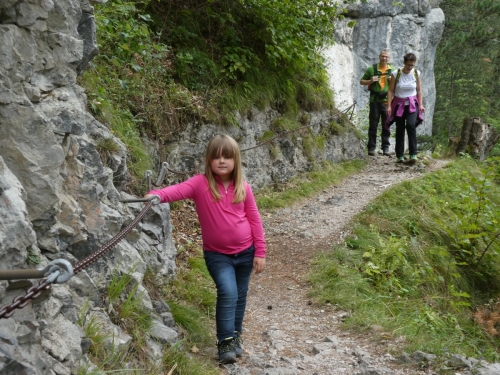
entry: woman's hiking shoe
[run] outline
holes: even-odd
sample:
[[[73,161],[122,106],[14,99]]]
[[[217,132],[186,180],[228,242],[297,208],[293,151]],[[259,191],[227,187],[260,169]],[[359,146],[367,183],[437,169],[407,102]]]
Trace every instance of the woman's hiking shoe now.
[[[398,157],[397,159],[397,163],[404,163],[404,157]]]
[[[409,163],[412,164],[416,164],[417,160],[417,156],[415,155],[411,155],[410,158]]]
[[[375,151],[373,150],[369,150],[368,153],[369,156],[375,156]]]
[[[231,337],[217,343],[218,351],[218,359],[219,363],[224,364],[231,364],[236,362],[235,339]]]
[[[241,345],[243,342],[241,338],[241,333],[236,331],[235,330],[236,338],[235,337],[234,342],[236,357],[241,357],[243,353],[243,350]]]

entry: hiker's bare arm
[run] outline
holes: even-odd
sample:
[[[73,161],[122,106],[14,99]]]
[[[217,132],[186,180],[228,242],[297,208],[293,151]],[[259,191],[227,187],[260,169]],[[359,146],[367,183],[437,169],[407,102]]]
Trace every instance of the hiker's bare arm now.
[[[419,75],[417,82],[417,95],[420,107],[421,112],[425,112],[425,108],[423,104],[423,97],[421,85],[421,80]]]
[[[390,115],[391,111],[391,106],[393,98],[395,86],[395,80],[394,76],[391,75],[390,79],[388,92],[387,97],[387,114]]]

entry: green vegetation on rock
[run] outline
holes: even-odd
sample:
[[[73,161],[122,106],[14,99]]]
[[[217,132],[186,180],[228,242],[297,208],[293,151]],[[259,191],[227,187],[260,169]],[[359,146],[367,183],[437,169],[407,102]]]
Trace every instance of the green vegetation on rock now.
[[[127,146],[130,154],[129,167],[134,177],[141,178],[146,170],[151,168],[152,160],[140,137],[146,136],[163,144],[172,139],[191,121],[231,125],[236,125],[236,113],[245,113],[252,108],[273,108],[292,121],[299,122],[302,111],[333,109],[333,97],[329,88],[320,49],[327,43],[333,42],[334,30],[334,18],[342,18],[342,9],[324,2],[301,0],[290,2],[277,2],[268,0],[168,1],[113,0],[95,6],[99,52],[78,82],[87,89],[90,109],[96,118],[108,126]]]

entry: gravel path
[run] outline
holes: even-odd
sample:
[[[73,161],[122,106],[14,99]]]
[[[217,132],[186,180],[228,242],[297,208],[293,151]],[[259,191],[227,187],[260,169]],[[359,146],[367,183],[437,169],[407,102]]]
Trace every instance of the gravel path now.
[[[366,205],[391,185],[421,176],[431,170],[440,168],[445,162],[433,161],[427,166],[421,163],[415,166],[396,164],[394,157],[373,156],[364,170],[325,190],[315,196],[288,208],[272,213],[262,213],[268,246],[267,264],[264,273],[252,276],[243,333],[244,354],[236,365],[228,365],[221,368],[221,374],[256,375],[314,374],[321,375],[375,375],[384,374],[405,375],[428,374],[432,372],[419,370],[414,366],[400,364],[391,353],[395,353],[401,339],[384,337],[375,327],[372,335],[358,335],[342,330],[340,326],[347,313],[332,306],[316,306],[308,299],[308,285],[305,279],[308,271],[308,264],[316,252],[329,249],[345,237],[351,219],[364,209]]]

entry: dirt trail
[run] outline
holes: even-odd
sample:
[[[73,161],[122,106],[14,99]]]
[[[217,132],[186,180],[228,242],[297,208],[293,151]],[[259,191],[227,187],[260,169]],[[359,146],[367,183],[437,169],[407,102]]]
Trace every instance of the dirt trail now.
[[[396,164],[393,157],[376,156],[370,158],[369,163],[364,170],[304,201],[271,214],[262,213],[268,246],[266,269],[264,273],[252,276],[243,333],[244,345],[244,355],[236,365],[227,366],[220,371],[225,374],[273,375],[290,374],[344,375],[359,374],[401,374],[408,375],[425,374],[414,367],[402,366],[390,355],[391,349],[398,346],[398,338],[382,339],[380,334],[359,336],[343,331],[339,326],[348,313],[331,306],[314,306],[307,297],[308,285],[305,279],[308,271],[308,264],[316,252],[329,249],[345,237],[351,219],[364,209],[366,205],[391,185],[421,176],[433,169],[438,169],[445,163],[436,161],[427,166],[421,163],[415,166]]]

